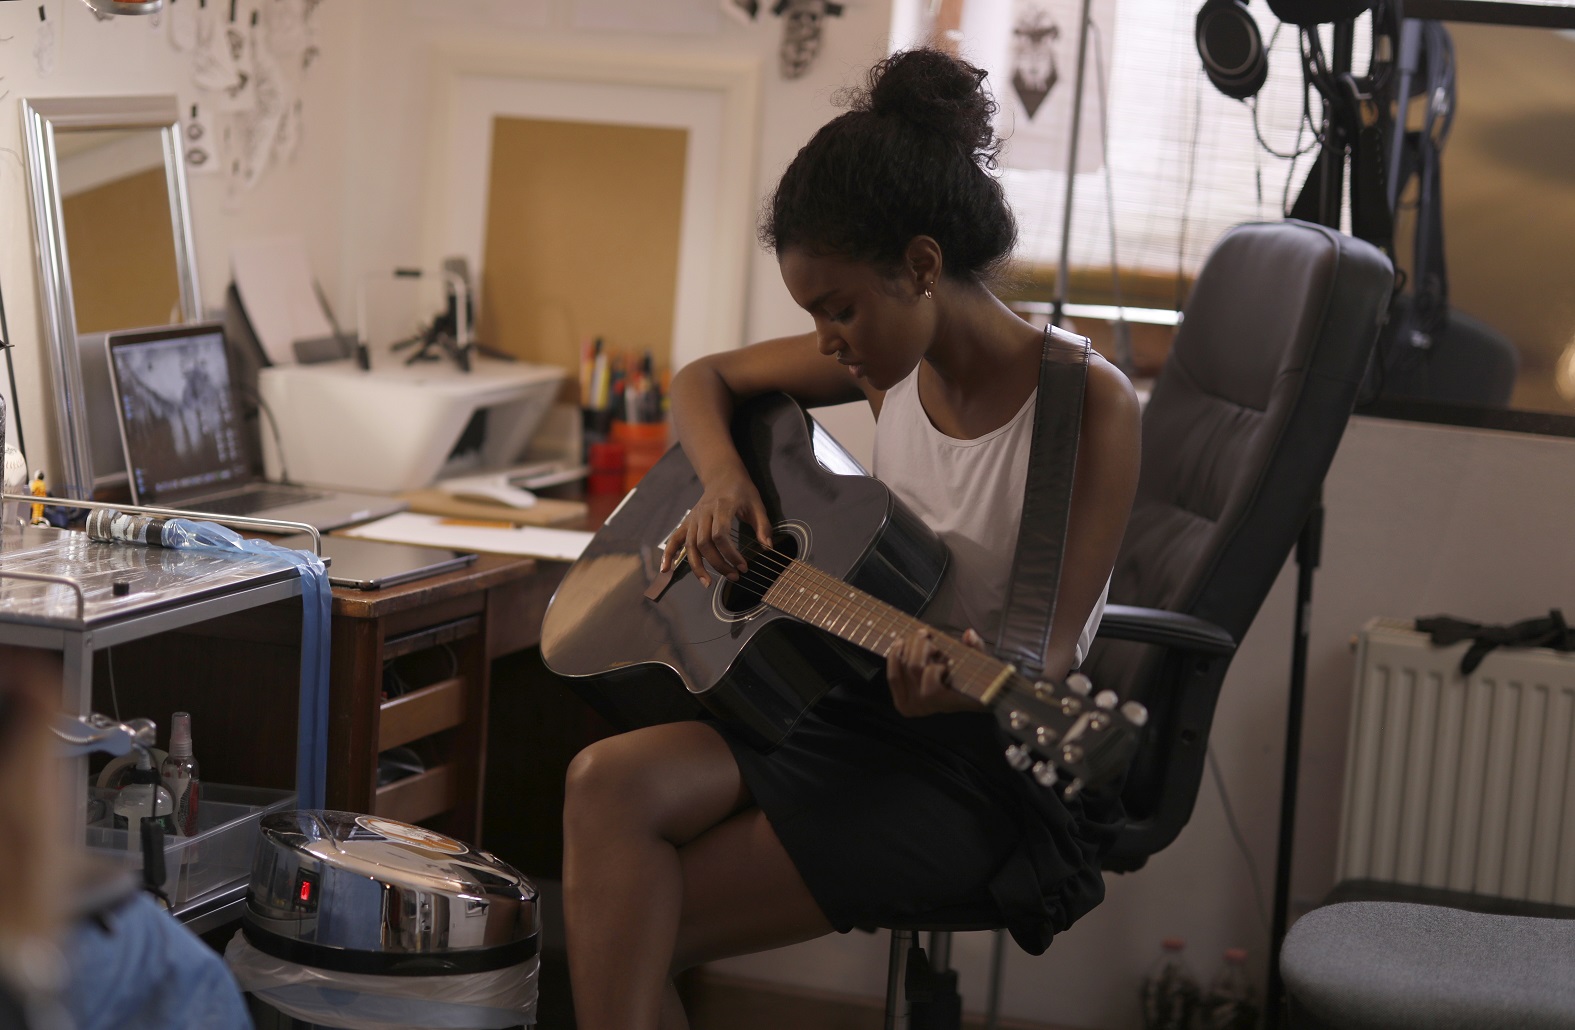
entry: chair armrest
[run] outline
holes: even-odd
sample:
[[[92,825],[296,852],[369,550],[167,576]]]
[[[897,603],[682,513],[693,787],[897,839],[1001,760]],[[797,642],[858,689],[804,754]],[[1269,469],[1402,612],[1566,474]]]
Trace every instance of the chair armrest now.
[[[1205,620],[1186,614],[1158,609],[1114,604],[1107,604],[1096,637],[1160,645],[1205,655],[1232,655],[1238,644],[1225,630]]]

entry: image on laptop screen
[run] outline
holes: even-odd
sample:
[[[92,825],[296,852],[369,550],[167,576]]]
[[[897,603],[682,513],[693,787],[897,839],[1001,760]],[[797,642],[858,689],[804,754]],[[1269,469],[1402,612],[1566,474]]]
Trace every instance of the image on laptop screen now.
[[[211,332],[181,333],[118,344],[110,350],[125,436],[127,467],[140,503],[156,503],[175,496],[242,483],[251,477],[222,333],[216,326]]]

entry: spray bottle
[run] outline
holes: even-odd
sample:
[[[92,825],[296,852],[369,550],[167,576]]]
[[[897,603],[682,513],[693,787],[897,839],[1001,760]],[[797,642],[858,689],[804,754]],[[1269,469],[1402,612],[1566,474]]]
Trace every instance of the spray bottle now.
[[[161,764],[160,773],[174,799],[174,821],[176,834],[193,837],[197,832],[200,791],[199,767],[193,755],[189,712],[175,712],[172,718],[170,748],[167,756]]]

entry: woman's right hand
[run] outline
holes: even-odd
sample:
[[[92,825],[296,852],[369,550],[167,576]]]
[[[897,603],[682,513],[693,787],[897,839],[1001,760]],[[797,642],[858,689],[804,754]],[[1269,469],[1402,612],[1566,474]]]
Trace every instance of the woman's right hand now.
[[[734,582],[748,567],[734,534],[733,521],[752,527],[758,540],[768,541],[772,539],[771,525],[758,489],[746,474],[739,473],[707,486],[702,496],[666,541],[661,566],[662,572],[668,570],[680,549],[684,550],[701,583],[709,588],[711,580],[706,567]]]

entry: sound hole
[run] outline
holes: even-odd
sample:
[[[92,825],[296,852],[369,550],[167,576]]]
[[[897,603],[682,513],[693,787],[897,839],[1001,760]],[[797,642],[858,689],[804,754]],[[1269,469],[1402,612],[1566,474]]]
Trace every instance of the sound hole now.
[[[740,617],[751,613],[763,605],[763,597],[790,561],[797,560],[805,549],[801,528],[791,524],[779,525],[770,550],[761,548],[752,530],[746,528],[741,532],[740,548],[744,555],[747,569],[737,581],[721,580],[721,588],[717,596],[718,606],[725,617]]]

